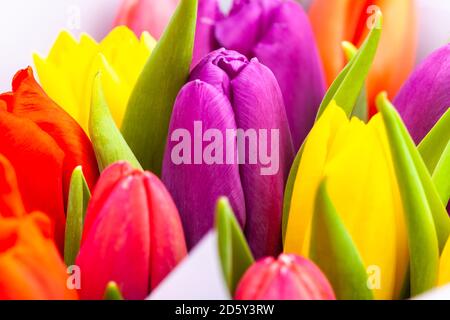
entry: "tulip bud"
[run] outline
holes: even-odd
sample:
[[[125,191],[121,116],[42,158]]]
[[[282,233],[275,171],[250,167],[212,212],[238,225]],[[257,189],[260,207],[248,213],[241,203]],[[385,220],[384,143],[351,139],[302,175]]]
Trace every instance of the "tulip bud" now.
[[[178,263],[186,254],[186,248],[183,231],[176,207],[164,186],[152,173],[135,170],[127,162],[118,162],[104,170],[94,191],[87,211],[81,248],[76,262],[81,271],[82,286],[80,293],[82,298],[91,299],[101,299],[109,282],[115,281],[126,299],[144,299]]]
[[[328,281],[319,268],[312,262],[299,256],[291,254],[282,254],[277,259],[270,257],[261,260],[248,269],[241,280],[236,291],[235,299],[240,300],[335,300],[335,296],[332,288]]]
[[[293,156],[293,147],[280,89],[274,76],[270,70],[255,59],[250,61],[237,52],[222,49],[211,53],[192,71],[190,80],[180,92],[175,103],[169,130],[169,139],[164,159],[162,178],[172,195],[179,209],[185,230],[188,246],[192,248],[214,225],[214,211],[217,199],[222,196],[227,196],[252,250],[256,257],[279,254],[281,247],[281,215],[284,186]]]

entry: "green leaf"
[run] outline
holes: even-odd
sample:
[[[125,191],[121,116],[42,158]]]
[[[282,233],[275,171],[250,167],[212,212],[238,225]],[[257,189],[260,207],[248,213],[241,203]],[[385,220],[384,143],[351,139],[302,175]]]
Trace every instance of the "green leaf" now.
[[[124,300],[123,296],[116,282],[111,281],[111,282],[108,283],[104,294],[104,300]]]
[[[118,129],[112,117],[103,92],[100,73],[98,73],[95,78],[93,83],[92,98],[89,122],[89,131],[100,171],[102,171],[108,166],[113,163],[121,160],[128,161],[131,165],[137,169],[142,169],[141,166]]]
[[[447,144],[450,139],[450,107],[440,119],[419,145],[418,149],[425,163],[429,170],[431,175],[434,171],[436,166]]]
[[[65,234],[64,258],[65,264],[69,266],[74,265],[80,248],[84,222],[86,211],[91,194],[83,174],[81,165],[74,169],[71,177],[67,208],[67,214]]]
[[[363,86],[360,95],[357,100],[356,104],[354,108],[351,116],[354,116],[367,123],[368,119],[368,112],[367,95],[367,91],[365,86]],[[350,42],[344,41],[342,44],[343,50],[348,61],[349,62],[355,57],[359,50]]]
[[[362,259],[351,237],[340,218],[331,200],[328,195],[325,180],[319,186],[316,198],[312,227],[310,255],[312,259],[325,274],[330,282],[335,292],[337,299],[342,300],[372,300],[374,296],[368,285],[368,276]]]
[[[124,137],[144,168],[160,175],[162,163],[167,137],[169,124],[175,100],[179,91],[188,79],[192,59],[197,13],[198,0],[182,0],[164,33],[153,51],[140,76],[130,98],[122,126],[122,130]]]
[[[394,112],[393,114],[403,136],[404,141],[405,141],[415,166],[427,198],[433,218],[438,239],[440,253],[443,250],[450,235],[450,218],[443,203],[442,202],[437,189],[429,172],[408,131],[397,112]]]
[[[381,35],[382,27],[382,16],[379,12],[379,17],[377,21],[377,25],[371,30],[368,36],[358,52],[350,61],[334,81],[321,104],[317,117],[319,119],[332,100],[336,101],[337,105],[341,107],[349,117],[353,112],[354,108],[360,96],[375,56]]]
[[[416,155],[412,154],[410,144],[413,144],[413,149],[416,150],[414,144],[409,135],[405,137],[405,129],[400,117],[388,99],[386,93],[382,93],[377,98],[377,106],[383,117],[394,165],[402,201],[408,233],[408,237],[410,260],[410,275],[411,295],[414,296],[424,292],[432,288],[436,285],[439,266],[439,245],[438,238],[432,213],[424,187],[421,175],[418,171]]]
[[[241,229],[227,198],[223,197],[218,200],[216,211],[216,228],[218,232],[219,249],[219,253],[225,278],[231,294],[233,296],[238,283],[245,272],[253,263],[254,259]]]
[[[437,190],[437,191],[444,206],[449,202],[450,194],[450,141],[449,141],[436,167],[432,178]]]

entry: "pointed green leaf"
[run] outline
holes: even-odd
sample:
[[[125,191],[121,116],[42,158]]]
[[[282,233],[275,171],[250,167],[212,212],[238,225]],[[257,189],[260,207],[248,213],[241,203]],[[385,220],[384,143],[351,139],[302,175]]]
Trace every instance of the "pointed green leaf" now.
[[[367,123],[368,119],[368,112],[367,95],[367,91],[365,85],[364,85],[358,98],[356,104],[354,108],[351,116],[354,116]],[[356,55],[358,50],[351,42],[344,41],[342,44],[343,50],[349,63]]]
[[[436,286],[439,262],[439,244],[432,213],[422,181],[408,144],[413,142],[411,138],[406,139],[402,128],[402,124],[399,116],[392,105],[387,98],[386,93],[382,93],[377,98],[377,106],[383,117],[394,165],[404,210],[408,234],[408,238],[410,259],[410,275],[411,295],[414,296],[424,292]]]
[[[361,257],[350,235],[346,229],[328,195],[325,180],[319,186],[316,198],[312,229],[310,255],[313,261],[317,264],[327,277],[331,284],[338,300],[373,300],[373,294],[368,285],[368,275]]]
[[[436,166],[447,144],[450,139],[450,107],[418,146],[418,148],[423,159],[431,174],[433,173]]]
[[[124,300],[123,296],[116,282],[111,281],[111,282],[108,283],[104,294],[104,300]]]
[[[218,232],[219,249],[219,253],[226,281],[232,295],[234,294],[237,285],[244,273],[253,263],[254,259],[241,229],[227,198],[224,197],[218,200],[216,211],[216,228]]]
[[[144,168],[160,175],[172,109],[178,92],[188,79],[190,67],[192,60],[198,0],[182,0],[164,33],[145,66],[139,78],[130,98],[122,127],[124,137]]]
[[[103,171],[106,167],[115,162],[122,160],[128,161],[131,165],[137,169],[142,169],[141,166],[118,129],[112,117],[103,92],[100,73],[98,73],[95,78],[93,84],[92,99],[89,122],[89,131],[100,171]]]
[[[441,158],[436,167],[432,178],[435,185],[438,193],[444,206],[449,202],[450,194],[450,141],[449,141],[441,157]]]
[[[401,132],[418,174],[427,198],[428,204],[432,213],[439,244],[439,250],[442,251],[450,235],[450,218],[443,203],[442,202],[439,194],[430,174],[407,129],[403,123],[400,116],[394,109],[393,116]]]
[[[87,206],[90,199],[90,192],[82,171],[82,167],[78,166],[74,170],[71,177],[67,208],[67,214],[65,234],[64,258],[65,264],[69,266],[74,265],[80,248],[84,222]]]
[[[376,53],[381,35],[382,27],[382,16],[380,11],[377,24],[370,32],[368,36],[358,52],[350,61],[333,83],[324,98],[318,112],[317,119],[321,116],[332,100],[336,101],[337,105],[341,107],[349,117],[353,112],[353,110],[364,86],[368,74]]]

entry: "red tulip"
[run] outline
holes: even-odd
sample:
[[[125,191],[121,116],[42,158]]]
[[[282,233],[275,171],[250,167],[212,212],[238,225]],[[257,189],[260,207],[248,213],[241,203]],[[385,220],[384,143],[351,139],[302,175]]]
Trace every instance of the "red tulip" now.
[[[24,208],[18,189],[14,170],[8,160],[0,155],[0,300],[11,299],[17,300],[32,299],[77,299],[77,290],[70,290],[67,286],[67,277],[66,268],[60,256],[52,239],[52,229],[48,217],[38,212],[27,214]]]
[[[334,300],[335,296],[332,288],[328,281],[318,267],[308,260],[298,256],[290,254],[281,254],[276,261],[272,256],[261,260],[248,269],[241,280],[236,291],[235,298],[238,300]]]
[[[77,122],[51,100],[34,79],[32,69],[28,68],[20,71],[15,75],[12,85],[12,92],[0,94],[0,151],[12,164],[17,174],[18,186],[21,193],[26,211],[31,212],[36,210],[44,212],[50,217],[56,228],[55,234],[58,245],[62,248],[65,224],[65,202],[67,198],[72,171],[77,166],[81,165],[89,186],[94,187],[98,174],[98,170],[94,152],[90,141]]]
[[[138,35],[140,35],[143,31],[147,31],[155,38],[159,39],[175,10],[179,0],[124,0],[119,10],[119,14],[116,18],[114,25],[126,25]]]
[[[127,162],[118,162],[107,168],[102,174],[92,196],[87,212],[81,248],[76,264],[80,267],[82,283],[80,293],[82,298],[91,299],[101,299],[108,282],[115,281],[118,285],[126,299],[142,299],[146,297],[151,289],[155,288],[186,254],[186,247],[184,235],[178,212],[168,192],[158,178],[151,173],[134,170]]]

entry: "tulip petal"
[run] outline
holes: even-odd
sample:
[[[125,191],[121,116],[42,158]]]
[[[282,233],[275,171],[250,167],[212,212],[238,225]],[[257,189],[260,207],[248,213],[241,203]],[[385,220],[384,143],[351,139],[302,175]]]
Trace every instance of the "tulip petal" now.
[[[351,237],[340,218],[326,190],[326,182],[323,180],[319,187],[316,199],[312,230],[312,235],[310,253],[311,258],[321,269],[327,277],[331,284],[338,300],[373,300],[373,294],[367,285],[368,281],[368,276],[361,257]]]
[[[448,240],[446,245],[442,253],[440,260],[439,274],[438,285],[444,285],[450,283],[450,240]]]
[[[402,131],[400,118],[384,93],[379,95],[377,99],[377,105],[383,117],[393,159],[407,223],[409,248],[410,254],[410,275],[411,295],[414,296],[427,291],[436,285],[439,259],[439,244],[432,213],[417,165],[408,145],[412,142],[411,138],[407,139]]]
[[[222,137],[226,137],[226,130],[236,128],[233,109],[228,99],[219,91],[211,85],[199,80],[195,80],[185,85],[180,92],[175,103],[169,130],[169,137],[163,166],[162,179],[178,207],[185,231],[188,248],[192,248],[214,225],[214,212],[218,198],[222,196],[227,196],[241,226],[245,227],[246,223],[245,208],[245,200],[240,177],[239,165],[234,160],[230,165],[226,161],[224,153],[221,157],[221,164],[216,163],[208,164],[202,161],[196,165],[196,161],[204,159],[202,150],[199,155],[202,159],[195,159],[195,148],[196,140],[201,139],[195,129],[195,122],[202,127],[203,132],[211,129],[220,131]],[[183,153],[188,159],[178,162],[179,152],[174,151],[180,146],[187,145],[187,149]],[[234,145],[229,151],[237,156],[237,149]],[[179,137],[175,137],[179,132],[184,133]],[[218,178],[222,183],[216,183]]]
[[[418,149],[424,161],[428,168],[430,173],[433,173],[438,162],[445,148],[447,143],[450,139],[450,109],[449,107],[441,118],[436,124],[428,133],[418,146]]]
[[[169,25],[154,50],[143,70],[130,97],[122,126],[122,132],[127,142],[143,167],[159,175],[161,170],[169,124],[173,106],[177,95],[179,91],[188,78],[192,60],[198,0],[181,0],[179,5]]]
[[[382,16],[380,11],[377,23],[377,25],[372,28],[365,41],[354,58],[346,66],[333,83],[324,98],[318,112],[318,119],[321,115],[333,99],[345,112],[349,117],[352,113],[363,88],[368,74],[376,54],[381,35],[382,27]]]
[[[218,235],[218,239],[219,253],[223,270],[231,295],[233,295],[239,281],[247,269],[253,264],[254,260],[252,254],[242,231],[227,198],[219,198],[216,209],[216,227]]]
[[[84,230],[82,244],[76,263],[81,269],[81,285],[80,296],[84,299],[102,299],[107,285],[110,281],[115,281],[118,285],[126,299],[144,299],[149,292],[150,276],[150,250],[145,249],[151,242],[149,228],[149,214],[146,202],[147,198],[142,179],[129,175],[120,180],[108,196],[99,213],[93,211],[92,207],[88,208],[86,219],[92,214],[96,217],[91,227]]]
[[[90,110],[89,127],[90,134],[97,159],[99,168],[102,171],[111,164],[121,160],[127,161],[137,169],[142,169],[140,164],[129,147],[116,125],[112,117],[104,96],[102,86],[101,75],[98,73],[94,80],[92,94],[92,101]]]
[[[71,180],[67,210],[65,235],[64,250],[64,260],[66,265],[70,266],[75,264],[76,257],[79,251],[83,230],[83,225],[88,203],[90,199],[90,191],[83,174],[81,165],[73,171]]]
[[[278,131],[278,151],[272,143],[267,143],[267,154],[271,153],[273,170],[275,169],[274,162],[278,162],[277,170],[267,175],[262,174],[263,170],[268,165],[256,164],[251,164],[248,158],[240,168],[240,174],[245,197],[247,212],[247,222],[244,231],[255,258],[259,258],[269,255],[275,255],[281,252],[281,227],[284,185],[288,175],[288,171],[294,155],[294,151],[288,122],[284,107],[281,93],[275,78],[268,68],[253,59],[231,82],[233,97],[233,104],[237,127],[246,131],[250,129],[262,131],[266,129],[267,135],[266,141],[274,139],[274,131]],[[260,143],[259,148],[260,154],[262,147]]]
[[[178,264],[187,254],[185,239],[183,229],[178,211],[170,195],[161,181],[156,176],[148,172],[144,173],[145,178],[144,182],[146,187],[149,211],[150,233],[150,289],[152,290],[158,286],[161,282]]]
[[[14,169],[11,164],[4,156],[0,154],[0,218],[17,217],[23,216],[26,212],[22,201],[17,182],[16,175]]]
[[[394,101],[394,103],[411,135],[415,143],[418,144],[432,128],[442,115],[447,111],[450,106],[450,81],[448,80],[450,76],[450,44],[447,44],[430,55],[415,71],[401,89]]]

